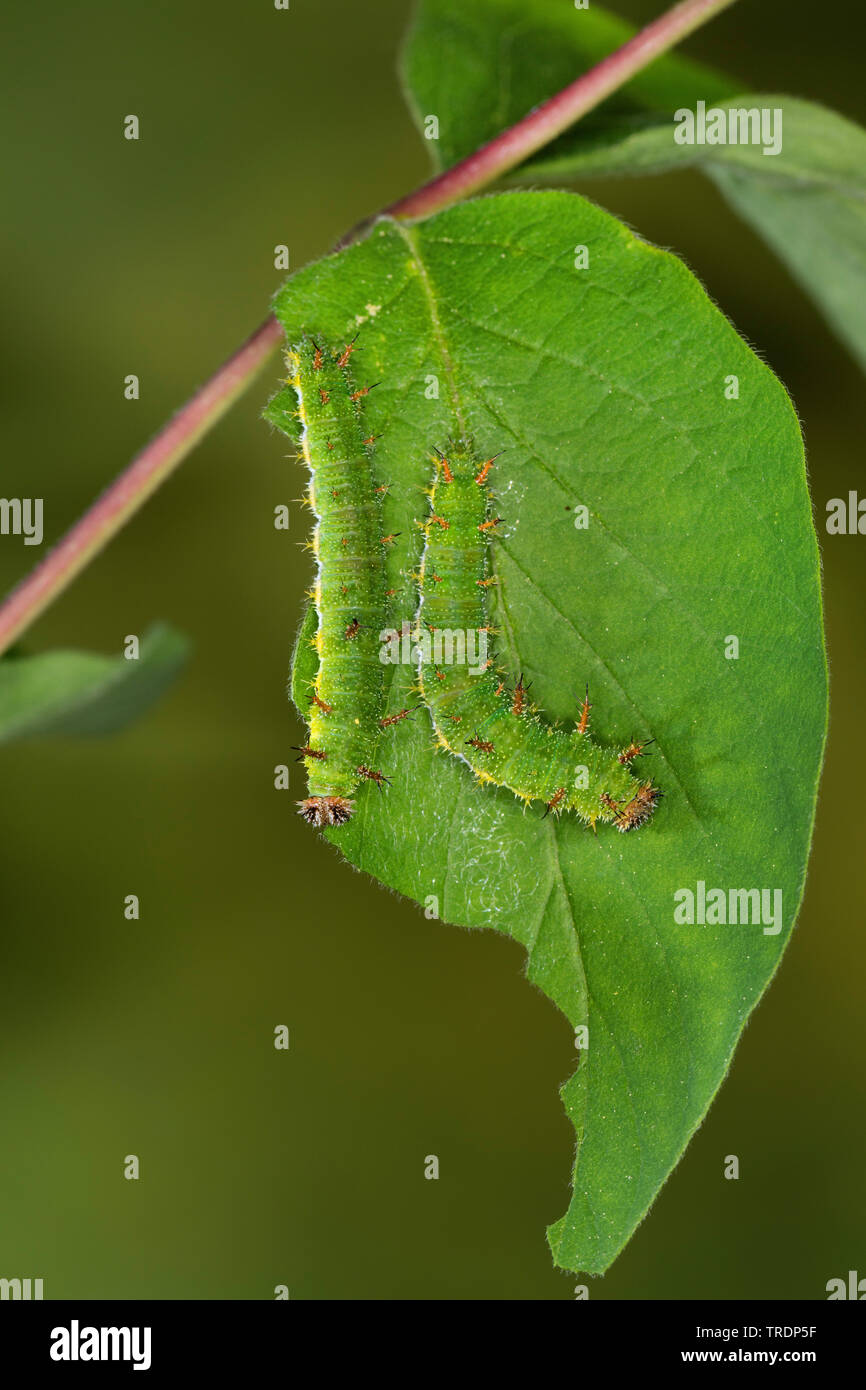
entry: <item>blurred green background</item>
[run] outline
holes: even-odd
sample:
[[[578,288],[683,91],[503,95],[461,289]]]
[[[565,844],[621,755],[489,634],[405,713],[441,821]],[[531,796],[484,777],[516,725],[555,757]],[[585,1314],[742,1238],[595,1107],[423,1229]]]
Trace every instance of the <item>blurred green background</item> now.
[[[193,662],[168,697],[131,731],[104,742],[38,741],[3,749],[2,932],[0,936],[0,1276],[44,1277],[46,1297],[266,1298],[285,1283],[294,1298],[571,1299],[575,1280],[552,1269],[543,1229],[565,1209],[574,1138],[556,1094],[573,1063],[568,1024],[522,977],[522,950],[497,935],[443,926],[351,870],[304,826],[271,778],[302,730],[285,697],[288,660],[309,573],[300,508],[288,535],[272,528],[273,506],[301,494],[301,472],[258,415],[278,375],[276,358],[240,405],[27,638],[33,649],[69,644],[119,653],[123,637],[164,616],[193,636]],[[346,228],[427,177],[426,151],[405,112],[394,63],[410,7],[405,0],[291,0],[291,10],[219,0],[25,5],[9,10],[3,88],[8,210],[3,235],[3,494],[46,498],[46,541],[55,541],[126,460],[261,319],[276,286],[273,246],[288,243],[294,268],[326,251]],[[864,539],[826,535],[824,506],[862,478],[863,379],[783,269],[696,173],[649,180],[583,183],[580,190],[684,258],[792,392],[803,422],[824,562],[833,701],[830,743],[804,910],[785,962],[745,1033],[729,1078],[671,1182],[593,1298],[823,1298],[827,1279],[866,1266],[864,1203],[863,849]],[[862,122],[864,13],[855,4],[743,0],[683,50],[740,74],[745,90],[785,91],[819,100]],[[19,578],[39,554],[8,538],[0,543],[0,587]],[[620,0],[619,13],[639,21],[661,12],[662,0]],[[126,113],[142,120],[137,144],[121,138]],[[125,1154],[140,1156],[141,1181],[123,1180]],[[125,894],[141,895],[141,920],[124,920]],[[741,1180],[723,1181],[723,1158],[740,1155]],[[123,377],[140,375],[141,400],[123,400]],[[423,1180],[426,1154],[440,1155],[440,1182]],[[290,1026],[291,1051],[274,1051],[273,1028]]]

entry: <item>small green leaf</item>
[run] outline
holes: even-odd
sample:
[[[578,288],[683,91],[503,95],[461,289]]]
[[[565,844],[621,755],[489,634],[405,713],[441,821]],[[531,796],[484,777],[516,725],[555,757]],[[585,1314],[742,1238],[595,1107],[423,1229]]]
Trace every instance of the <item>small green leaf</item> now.
[[[739,213],[766,240],[858,360],[866,368],[866,132],[850,121],[811,102],[770,94],[736,95],[740,87],[675,57],[665,57],[514,173],[513,181],[562,182],[582,176],[649,174],[691,165],[705,172]],[[438,142],[429,142],[436,165],[462,157],[562,88],[635,32],[594,5],[587,11],[551,7],[542,0],[480,0],[469,7],[458,0],[422,0],[403,63],[415,115],[441,107],[448,114]],[[694,109],[699,98],[709,107],[781,111],[782,149],[770,156],[756,143],[681,145],[674,143],[674,113],[681,108]]]
[[[616,50],[635,34],[636,28],[593,3],[587,10],[541,0],[420,0],[402,55],[401,70],[408,101],[421,131],[428,114],[438,116],[438,138],[429,140],[430,155],[437,170],[460,161]],[[663,112],[694,104],[699,98],[715,102],[734,95],[739,87],[720,73],[675,54],[664,55],[633,78],[600,108],[606,118],[619,113]]]
[[[292,657],[291,678],[291,693],[292,699],[302,717],[308,718],[311,701],[311,693],[318,669],[319,659],[313,645],[318,623],[315,606],[310,602],[307,606],[296,639]]]
[[[811,296],[859,364],[866,370],[866,131],[836,114],[806,102],[762,97],[749,99],[746,105],[773,100],[784,107],[785,145],[775,177],[764,169],[739,167],[735,161],[706,162],[705,170],[735,209],[761,234],[806,293]]]
[[[744,1023],[777,966],[800,904],[826,723],[826,682],[817,549],[797,418],[782,385],[744,343],[679,260],[639,240],[619,222],[574,194],[509,193],[468,202],[415,226],[381,221],[366,240],[295,275],[277,296],[276,311],[291,341],[305,329],[336,345],[359,331],[353,362],[357,382],[380,382],[366,404],[389,533],[400,533],[388,556],[393,628],[412,618],[432,449],[465,430],[486,455],[501,451],[494,475],[505,537],[495,545],[501,656],[514,679],[522,671],[548,717],[572,721],[588,680],[596,735],[602,741],[655,736],[651,775],[666,795],[651,824],[628,836],[526,812],[507,791],[478,786],[467,766],[436,750],[425,710],[383,734],[378,762],[393,785],[359,789],[355,818],[327,835],[354,864],[449,922],[501,930],[526,946],[529,976],[590,1039],[561,1095],[578,1137],[573,1196],[566,1216],[549,1231],[555,1258],[564,1268],[603,1272],[629,1238],[699,1123],[725,1073]],[[675,893],[711,888],[780,891],[780,927],[677,925]],[[413,702],[414,670],[390,666],[389,712]],[[573,524],[578,503],[590,511],[586,530]]]
[[[265,419],[291,438],[297,446],[301,437],[301,427],[297,415],[297,399],[293,388],[283,384],[270,400],[262,412]]]
[[[180,670],[188,655],[188,641],[183,635],[164,624],[156,624],[142,637],[138,659],[133,660],[71,650],[57,650],[34,655],[8,655],[0,664],[0,742],[38,735],[95,735],[115,732],[134,720],[160,697]]]

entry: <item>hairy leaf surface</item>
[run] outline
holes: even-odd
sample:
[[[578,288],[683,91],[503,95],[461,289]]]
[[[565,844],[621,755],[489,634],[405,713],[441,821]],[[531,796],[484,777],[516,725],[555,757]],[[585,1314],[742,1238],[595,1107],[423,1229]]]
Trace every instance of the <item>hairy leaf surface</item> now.
[[[654,173],[694,164],[710,177],[733,207],[766,240],[858,360],[866,368],[866,131],[844,117],[810,102],[783,95],[740,93],[739,84],[673,54],[662,58],[515,173],[519,181],[562,183],[576,178]],[[423,128],[423,114],[440,112],[440,139],[428,143],[437,169],[465,157],[624,43],[636,31],[594,5],[583,11],[556,0],[422,0],[402,64],[411,107]],[[781,112],[781,152],[766,156],[758,143],[680,145],[674,142],[674,113],[681,108],[694,109],[699,99],[709,108]]]
[[[797,418],[782,385],[745,344],[680,261],[636,238],[618,221],[572,193],[505,193],[467,203],[414,226],[380,222],[365,241],[292,277],[275,303],[291,341],[305,330],[334,343],[359,333],[354,361],[357,380],[381,383],[367,400],[370,431],[381,435],[373,465],[387,491],[385,525],[400,536],[389,553],[393,627],[412,618],[432,449],[465,432],[484,455],[496,453],[497,509],[505,521],[495,552],[500,656],[512,680],[523,672],[547,717],[573,721],[587,680],[599,739],[656,738],[651,774],[666,795],[650,825],[628,835],[524,811],[509,791],[478,786],[466,765],[435,750],[427,711],[383,733],[378,762],[394,785],[360,791],[356,818],[328,836],[356,866],[451,922],[499,930],[524,943],[529,976],[590,1039],[561,1095],[578,1137],[569,1211],[548,1232],[555,1259],[566,1268],[600,1273],[614,1260],[678,1159],[722,1080],[743,1025],[777,965],[800,904],[825,730],[825,671],[817,553]],[[706,888],[780,891],[782,930],[767,933],[762,925],[677,925],[675,893]],[[389,666],[389,711],[413,702],[414,670]],[[291,429],[286,400],[277,396],[269,417]],[[298,680],[294,695],[305,712],[306,686]]]

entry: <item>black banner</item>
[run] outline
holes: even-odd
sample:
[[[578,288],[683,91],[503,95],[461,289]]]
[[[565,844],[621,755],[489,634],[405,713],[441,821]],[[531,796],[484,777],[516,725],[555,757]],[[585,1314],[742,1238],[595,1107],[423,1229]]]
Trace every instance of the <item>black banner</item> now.
[[[400,1304],[399,1323],[367,1304],[300,1302],[21,1301],[0,1304],[0,1365],[6,1374],[15,1365],[19,1375],[47,1372],[54,1378],[97,1376],[107,1368],[117,1374],[220,1376],[275,1365],[290,1375],[300,1355],[316,1357],[331,1375],[342,1357],[356,1371],[374,1362],[396,1374],[395,1351],[402,1366],[400,1378],[416,1378],[411,1366],[418,1357],[428,1375],[439,1361],[444,1373],[482,1357],[487,1373],[503,1358],[513,1370],[515,1328],[511,1314],[507,1324],[487,1323],[488,1314],[472,1313],[472,1324],[462,1321],[467,1314],[413,1311],[410,1303]],[[578,1301],[543,1313],[535,1302],[521,1304],[522,1339],[527,1356],[537,1356],[553,1370],[570,1365],[575,1373],[599,1356],[610,1371],[665,1371],[678,1366],[808,1366],[826,1376],[849,1366],[855,1375],[864,1329],[859,1310],[833,1302],[690,1303]],[[539,1331],[557,1336],[548,1350],[534,1341]],[[407,1337],[417,1348],[408,1362],[404,1352]]]

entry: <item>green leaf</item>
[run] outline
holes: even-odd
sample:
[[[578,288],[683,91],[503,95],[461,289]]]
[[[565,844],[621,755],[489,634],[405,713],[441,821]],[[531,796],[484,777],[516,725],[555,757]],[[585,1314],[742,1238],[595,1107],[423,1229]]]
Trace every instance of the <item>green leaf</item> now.
[[[291,676],[291,696],[298,710],[305,719],[308,715],[311,702],[311,692],[318,669],[319,659],[313,645],[318,623],[316,610],[312,603],[308,602],[296,639],[292,657]]]
[[[37,735],[93,735],[111,733],[123,728],[156,701],[176,676],[189,654],[187,638],[164,624],[156,624],[143,636],[137,661],[72,650],[57,650],[34,655],[8,655],[0,664],[0,742]]]
[[[777,177],[762,170],[742,170],[732,161],[707,162],[706,171],[736,210],[762,235],[804,290],[811,297],[860,365],[866,370],[866,132],[841,116],[812,104],[785,99],[773,99],[784,108],[785,144]]]
[[[422,132],[427,114],[438,115],[439,137],[428,143],[437,170],[460,161],[627,42],[637,29],[593,3],[588,10],[578,11],[566,0],[471,0],[420,0],[402,55],[401,72],[408,102]],[[675,54],[664,55],[636,76],[599,108],[605,119],[621,113],[663,112],[704,99],[715,102],[734,95],[739,86],[716,71]],[[589,116],[581,124],[581,129],[598,116]]]
[[[280,291],[275,309],[291,340],[304,329],[335,345],[357,332],[355,378],[381,382],[367,401],[377,477],[387,485],[385,525],[400,538],[389,554],[394,626],[413,617],[430,449],[465,429],[485,454],[505,450],[496,465],[497,507],[509,526],[495,549],[501,658],[515,678],[522,671],[549,717],[571,721],[588,680],[596,735],[604,742],[655,735],[652,776],[666,796],[650,825],[628,836],[524,811],[508,792],[478,785],[466,765],[435,750],[426,711],[383,734],[378,764],[394,782],[386,794],[363,786],[354,820],[328,836],[354,864],[451,923],[498,929],[526,946],[529,976],[577,1027],[589,1025],[589,1045],[561,1095],[577,1134],[574,1192],[567,1212],[548,1232],[555,1259],[564,1268],[603,1272],[626,1242],[679,1157],[723,1078],[742,1027],[777,965],[798,910],[807,859],[826,721],[826,682],[817,552],[797,419],[783,387],[733,330],[684,265],[574,194],[509,193],[463,204],[420,225],[379,223],[366,241],[299,273]],[[674,893],[707,887],[781,890],[784,923],[777,935],[760,926],[677,926]],[[412,702],[413,670],[394,666],[388,709]],[[589,507],[589,528],[575,529],[576,504]],[[589,269],[575,269],[575,246],[588,247]]]
[[[299,445],[301,434],[300,422],[297,417],[297,403],[294,391],[291,387],[283,384],[266,405],[262,415],[268,422],[287,434],[295,445]]]
[[[700,167],[747,222],[768,242],[861,364],[866,368],[866,132],[852,122],[811,102],[778,95],[736,95],[738,86],[674,57],[663,58],[520,169],[515,179],[559,183],[581,176],[648,174],[690,165]],[[447,111],[446,128],[439,142],[430,142],[435,164],[462,158],[589,68],[635,32],[593,6],[586,12],[552,6],[544,0],[481,0],[470,7],[453,0],[423,0],[403,61],[413,111]],[[753,144],[681,146],[674,143],[674,111],[694,107],[699,98],[709,107],[782,110],[782,152],[770,156]]]
[[[689,146],[674,144],[671,120],[624,119],[582,141],[560,142],[557,153],[528,163],[523,173],[534,181],[560,182],[575,175],[652,173],[693,164],[703,169],[745,219],[756,227],[807,292],[815,298],[831,325],[866,368],[866,132],[837,114],[812,103],[778,95],[757,94],[716,103],[718,109],[782,110],[783,148],[777,156],[765,156],[761,147],[751,144]]]

